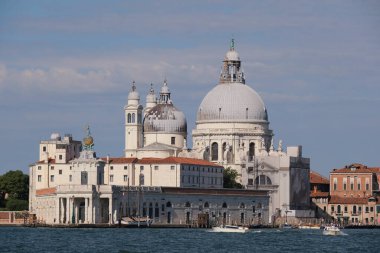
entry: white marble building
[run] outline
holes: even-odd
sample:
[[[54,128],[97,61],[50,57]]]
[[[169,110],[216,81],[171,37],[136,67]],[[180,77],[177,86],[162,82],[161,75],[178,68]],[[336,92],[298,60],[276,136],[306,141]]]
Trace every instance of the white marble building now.
[[[304,217],[312,215],[309,210],[309,174],[310,160],[302,156],[302,146],[283,148],[282,141],[274,148],[273,131],[269,128],[268,113],[263,101],[256,91],[246,84],[239,56],[232,40],[230,48],[224,59],[219,82],[205,97],[198,108],[196,126],[192,131],[193,149],[187,148],[187,122],[184,113],[175,107],[166,79],[157,98],[152,86],[149,91],[143,107],[134,81],[124,109],[125,117],[125,157],[113,157],[97,158],[93,148],[93,140],[89,132],[83,141],[83,149],[81,153],[81,142],[73,141],[69,134],[62,139],[58,134],[53,134],[50,140],[40,142],[40,157],[38,162],[30,166],[30,211],[36,213],[38,218],[49,223],[115,223],[119,217],[127,213],[128,202],[122,193],[126,187],[147,187],[146,196],[158,194],[162,199],[167,199],[165,187],[180,189],[175,197],[178,209],[173,209],[170,214],[170,222],[181,222],[189,219],[179,214],[183,204],[190,202],[190,207],[200,205],[195,197],[185,194],[187,189],[197,189],[204,199],[209,199],[209,207],[214,206],[214,214],[221,205],[229,206],[224,213],[236,218],[240,215],[245,222],[259,217],[256,212],[249,212],[244,216],[238,206],[244,206],[244,209],[260,210],[260,217],[264,223],[273,221],[280,216]],[[229,190],[223,190],[223,169],[230,167],[238,172],[240,182],[246,190],[237,191],[231,195]],[[218,195],[209,196],[206,189],[219,191]],[[162,222],[165,218],[155,216],[157,222]],[[154,206],[163,204],[152,200]],[[238,198],[241,203],[237,204],[234,198]],[[142,206],[138,213],[144,213]]]

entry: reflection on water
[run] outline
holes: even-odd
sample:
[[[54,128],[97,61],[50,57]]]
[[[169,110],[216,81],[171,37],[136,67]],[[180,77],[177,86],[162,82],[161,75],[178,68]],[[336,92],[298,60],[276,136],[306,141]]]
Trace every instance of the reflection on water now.
[[[323,236],[323,230],[306,230],[292,229],[288,230],[268,229],[252,230],[247,233],[207,233],[208,229],[159,229],[155,228],[143,229],[128,229],[124,228],[116,229],[101,228],[97,229],[73,229],[65,228],[61,229],[41,228],[8,228],[0,227],[0,252],[105,252],[109,253],[114,252],[122,253],[137,252],[263,252],[359,252],[378,252],[377,242],[380,235],[380,229],[369,230],[365,229],[343,231],[346,236]]]

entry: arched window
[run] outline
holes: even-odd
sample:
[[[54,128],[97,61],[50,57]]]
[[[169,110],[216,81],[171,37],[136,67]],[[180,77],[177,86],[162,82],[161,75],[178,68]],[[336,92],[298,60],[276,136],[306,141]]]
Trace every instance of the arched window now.
[[[356,214],[357,212],[357,208],[355,204],[353,207],[353,214]]]
[[[132,123],[135,123],[135,113],[132,113]]]
[[[186,202],[185,205],[185,207],[191,207],[191,206],[190,202]]]
[[[211,153],[211,158],[213,161],[217,161],[218,159],[218,143],[214,142],[213,144],[212,142]]]
[[[131,115],[132,114],[128,113],[127,118],[127,123],[131,123]]]
[[[171,202],[167,202],[166,205],[166,207],[170,207],[168,208],[172,207],[172,206]]]
[[[224,160],[227,160],[227,157],[224,157],[224,154],[226,154],[228,153],[224,151],[226,151],[226,147],[227,145],[225,141],[222,145],[223,158],[222,156],[223,161]]]
[[[205,201],[204,208],[209,208],[209,204],[210,203],[206,202]]]
[[[240,206],[240,208],[244,209],[245,208],[245,204],[243,203],[241,203]]]
[[[341,206],[339,204],[337,207],[337,213],[341,213]]]
[[[257,176],[255,180],[255,184],[258,185],[270,185],[272,184],[271,180],[268,176],[264,175],[259,175],[261,176]]]
[[[225,201],[222,205],[222,208],[227,208],[227,205]]]
[[[254,153],[255,149],[255,145],[252,141],[249,145],[249,149],[248,160],[251,161],[252,161],[255,154]]]

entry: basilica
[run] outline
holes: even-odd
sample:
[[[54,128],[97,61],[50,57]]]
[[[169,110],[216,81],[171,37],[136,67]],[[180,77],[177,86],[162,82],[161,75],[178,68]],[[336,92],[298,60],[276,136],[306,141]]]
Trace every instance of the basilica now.
[[[41,221],[52,224],[108,223],[112,224],[126,216],[133,217],[140,216],[147,217],[157,224],[189,224],[206,225],[223,223],[253,225],[275,223],[277,219],[285,216],[294,219],[313,216],[313,212],[309,209],[309,181],[310,159],[302,157],[302,146],[284,148],[280,139],[275,148],[273,131],[269,128],[268,111],[261,97],[246,82],[239,55],[232,39],[230,47],[224,58],[218,83],[206,95],[197,110],[196,126],[192,131],[192,148],[188,147],[187,138],[188,134],[186,116],[175,104],[166,79],[157,96],[152,86],[149,90],[143,105],[134,82],[131,87],[124,110],[125,120],[125,138],[124,157],[97,157],[94,148],[94,141],[89,128],[83,141],[76,141],[69,135],[52,134],[51,139],[40,142],[40,156],[38,161],[30,166],[30,212],[35,213]],[[223,171],[227,168],[235,170],[244,189],[223,189]]]

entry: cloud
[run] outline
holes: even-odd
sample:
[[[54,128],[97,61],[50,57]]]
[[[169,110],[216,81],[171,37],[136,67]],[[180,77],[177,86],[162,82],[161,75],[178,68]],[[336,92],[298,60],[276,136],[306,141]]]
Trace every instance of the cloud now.
[[[0,63],[0,88],[1,88],[3,83],[7,76],[7,69],[5,65],[6,64]]]

